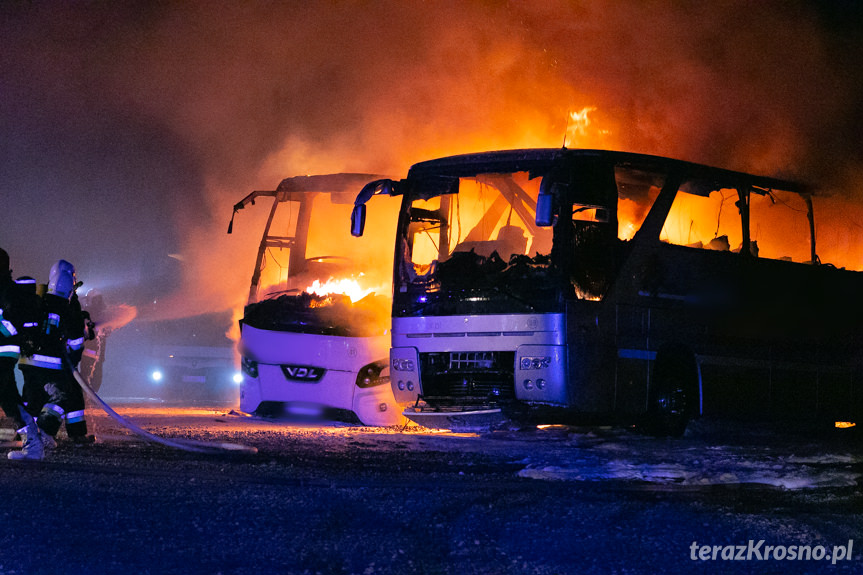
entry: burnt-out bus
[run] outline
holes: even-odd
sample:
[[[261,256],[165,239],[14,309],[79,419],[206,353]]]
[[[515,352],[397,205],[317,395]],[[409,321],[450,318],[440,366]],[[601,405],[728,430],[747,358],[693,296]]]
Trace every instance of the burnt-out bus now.
[[[240,325],[239,349],[241,354],[240,410],[258,415],[307,420],[339,420],[368,425],[396,425],[404,422],[388,381],[388,366],[391,250],[397,207],[393,201],[376,208],[374,230],[359,242],[352,239],[347,228],[357,187],[376,176],[366,174],[342,173],[285,178],[275,190],[253,191],[234,206],[234,213],[257,201],[269,204],[269,213],[258,249],[248,299]]]
[[[357,196],[352,221],[354,235],[362,235],[366,201],[377,194],[402,195],[395,246],[390,364],[392,391],[410,419],[430,427],[448,427],[503,414],[611,415],[642,422],[656,433],[679,435],[690,419],[701,414],[738,417],[844,420],[860,417],[863,274],[819,261],[815,239],[817,195],[799,183],[647,155],[596,150],[530,149],[453,156],[415,164],[404,179],[370,181]]]

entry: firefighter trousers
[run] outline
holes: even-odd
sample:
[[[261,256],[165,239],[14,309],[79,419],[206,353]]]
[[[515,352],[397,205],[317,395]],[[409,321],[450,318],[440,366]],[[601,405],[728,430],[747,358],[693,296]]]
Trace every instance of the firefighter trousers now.
[[[16,383],[14,370],[17,360],[12,358],[0,358],[0,406],[6,415],[14,421],[17,430],[24,427],[25,423],[22,418],[19,408],[22,404],[22,399]]]
[[[70,438],[86,436],[87,426],[84,417],[85,402],[82,390],[67,369],[51,369],[34,366],[28,366],[25,371],[24,399],[28,412],[35,416],[40,430],[54,437],[65,420],[67,434]]]

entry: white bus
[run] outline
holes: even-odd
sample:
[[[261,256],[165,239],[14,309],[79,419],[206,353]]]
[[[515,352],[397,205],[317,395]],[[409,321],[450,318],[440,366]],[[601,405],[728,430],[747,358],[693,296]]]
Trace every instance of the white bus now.
[[[240,387],[240,409],[245,412],[281,418],[338,420],[380,426],[393,425],[404,422],[388,381],[389,311],[391,304],[391,247],[397,206],[380,206],[380,221],[375,221],[375,233],[357,243],[346,231],[356,188],[374,176],[366,174],[331,174],[293,177],[283,180],[275,191],[254,191],[234,206],[234,213],[261,198],[272,198],[272,204],[257,255],[248,300],[241,323],[240,348],[243,378]]]

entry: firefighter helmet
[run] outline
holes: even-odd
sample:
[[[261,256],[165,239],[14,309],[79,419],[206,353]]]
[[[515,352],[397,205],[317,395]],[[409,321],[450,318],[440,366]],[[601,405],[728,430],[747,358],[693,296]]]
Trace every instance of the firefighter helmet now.
[[[48,288],[48,293],[62,297],[66,299],[70,299],[75,288],[76,281],[74,265],[64,260],[60,260],[50,269]]]
[[[35,294],[37,289],[36,282],[35,278],[28,276],[22,276],[15,279],[15,283],[28,293],[32,293]]]

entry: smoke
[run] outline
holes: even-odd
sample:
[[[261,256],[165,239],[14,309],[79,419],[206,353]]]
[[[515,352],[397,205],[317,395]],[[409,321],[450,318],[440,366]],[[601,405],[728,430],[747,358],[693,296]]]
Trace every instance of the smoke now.
[[[862,75],[858,72],[860,9],[803,2],[636,3],[560,2],[374,2],[234,3],[230,2],[4,3],[0,10],[0,81],[4,94],[2,149],[4,211],[12,224],[0,236],[17,269],[40,278],[60,256],[77,263],[80,277],[108,293],[113,288],[138,306],[140,317],[168,317],[234,308],[245,300],[264,215],[241,213],[231,236],[224,234],[233,204],[254,189],[273,189],[282,178],[300,174],[357,171],[403,175],[410,164],[441,155],[506,148],[562,145],[570,113],[592,106],[589,129],[566,142],[569,147],[601,147],[672,156],[742,170],[823,181],[832,190],[844,187],[862,163],[858,132]]]

